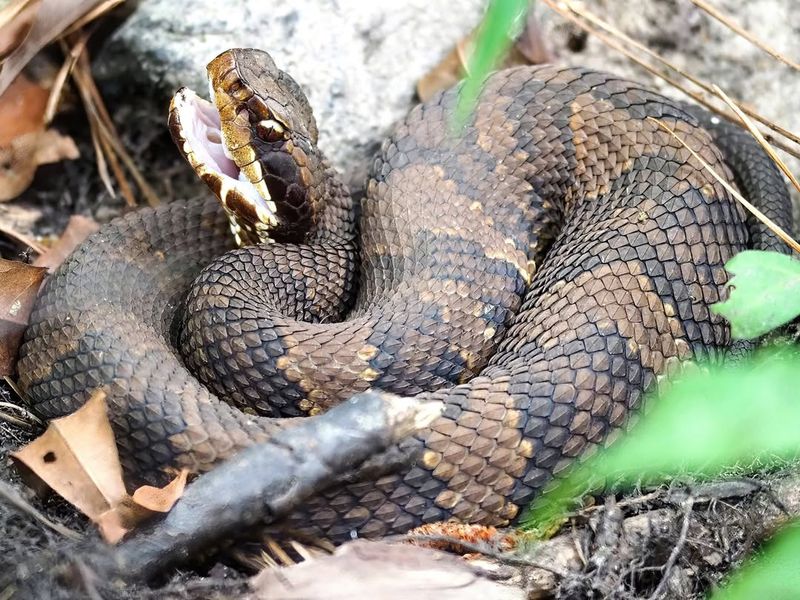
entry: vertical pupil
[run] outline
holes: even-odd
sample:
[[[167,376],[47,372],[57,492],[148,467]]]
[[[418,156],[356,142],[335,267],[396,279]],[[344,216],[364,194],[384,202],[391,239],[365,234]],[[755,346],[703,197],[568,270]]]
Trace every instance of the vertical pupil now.
[[[276,141],[282,138],[283,128],[277,123],[270,119],[259,121],[256,127],[259,137],[267,141]]]

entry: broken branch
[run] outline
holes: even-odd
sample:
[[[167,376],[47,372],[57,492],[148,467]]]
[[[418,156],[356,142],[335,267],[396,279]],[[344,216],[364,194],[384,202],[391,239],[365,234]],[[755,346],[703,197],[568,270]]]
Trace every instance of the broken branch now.
[[[129,580],[145,580],[254,525],[271,523],[286,515],[308,497],[337,482],[341,474],[357,466],[433,420],[441,413],[442,405],[436,402],[425,402],[378,392],[364,392],[321,416],[300,420],[297,424],[282,431],[269,441],[252,447],[197,480],[186,492],[164,519],[145,528],[112,550],[97,555],[91,560],[100,573]]]

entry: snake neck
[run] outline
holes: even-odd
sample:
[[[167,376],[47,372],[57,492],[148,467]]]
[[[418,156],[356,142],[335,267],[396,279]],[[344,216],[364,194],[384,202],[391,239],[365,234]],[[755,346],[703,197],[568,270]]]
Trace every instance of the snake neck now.
[[[320,242],[334,242],[351,243],[357,236],[357,219],[354,201],[341,175],[320,150],[314,147],[314,151],[308,156],[308,167],[313,179],[308,189],[308,200],[311,210],[312,225],[305,241],[309,243]]]

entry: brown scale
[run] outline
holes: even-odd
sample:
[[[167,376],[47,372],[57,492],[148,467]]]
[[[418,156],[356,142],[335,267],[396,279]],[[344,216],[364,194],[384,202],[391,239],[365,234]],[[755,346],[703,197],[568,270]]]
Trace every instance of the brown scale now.
[[[243,169],[258,159],[264,181],[271,175],[253,124],[265,113],[280,119],[289,135],[281,150],[292,160],[304,189],[309,228],[294,242],[231,250],[226,217],[212,202],[177,203],[117,219],[88,241],[49,279],[33,314],[19,364],[21,387],[37,412],[48,419],[77,409],[93,386],[111,382],[110,409],[124,465],[131,478],[150,480],[171,465],[205,470],[245,446],[268,437],[285,422],[271,415],[312,414],[369,387],[442,400],[446,411],[431,427],[371,463],[365,480],[322,492],[283,525],[333,539],[388,534],[447,517],[504,526],[568,464],[617,436],[661,379],[697,355],[715,355],[731,343],[727,324],[707,309],[724,295],[726,260],[747,246],[779,248],[769,231],[746,220],[742,210],[688,152],[647,117],[664,122],[714,167],[729,175],[726,159],[744,193],[784,228],[790,223],[788,197],[779,174],[751,139],[693,109],[608,74],[573,68],[523,67],[491,75],[469,125],[455,137],[448,133],[457,91],[451,90],[412,110],[381,148],[355,222],[354,202],[316,147],[316,124],[298,86],[262,53],[236,49],[220,56],[208,67],[227,136],[239,146],[232,154]],[[195,376],[178,360],[170,344],[178,339]],[[176,317],[190,285],[185,313]]]

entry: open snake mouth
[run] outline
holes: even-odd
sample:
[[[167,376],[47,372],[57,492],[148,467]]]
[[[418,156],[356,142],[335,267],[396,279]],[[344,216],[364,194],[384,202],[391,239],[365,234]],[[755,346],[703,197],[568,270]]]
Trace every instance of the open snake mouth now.
[[[263,181],[254,182],[235,164],[226,144],[219,114],[214,104],[202,98],[185,86],[175,94],[171,101],[169,115],[169,127],[173,138],[179,149],[197,174],[220,200],[231,220],[231,228],[239,244],[246,242],[263,241],[268,230],[277,225],[276,208]]]

